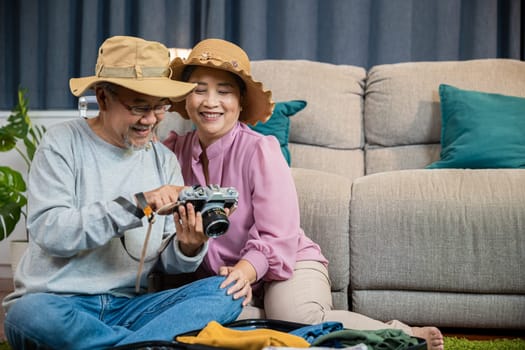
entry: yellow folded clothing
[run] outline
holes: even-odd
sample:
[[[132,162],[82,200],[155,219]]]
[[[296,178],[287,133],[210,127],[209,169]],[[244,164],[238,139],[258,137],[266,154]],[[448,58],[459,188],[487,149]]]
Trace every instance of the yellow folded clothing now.
[[[179,336],[175,338],[179,343],[194,344],[198,344],[217,347],[221,347],[230,349],[249,350],[260,350],[267,346],[295,347],[298,348],[307,348],[311,345],[301,337],[284,332],[268,329],[238,330],[227,328],[214,321],[212,321],[195,336]]]

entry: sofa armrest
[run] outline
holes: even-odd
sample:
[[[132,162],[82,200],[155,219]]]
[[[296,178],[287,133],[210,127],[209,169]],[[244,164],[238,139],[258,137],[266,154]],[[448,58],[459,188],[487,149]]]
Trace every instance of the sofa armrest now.
[[[297,190],[301,215],[301,225],[307,236],[320,245],[322,252],[329,261],[328,269],[332,284],[332,291],[341,293],[334,293],[334,303],[336,307],[347,308],[347,288],[349,284],[349,217],[351,186],[351,181],[343,176],[321,171],[301,168],[291,168]]]

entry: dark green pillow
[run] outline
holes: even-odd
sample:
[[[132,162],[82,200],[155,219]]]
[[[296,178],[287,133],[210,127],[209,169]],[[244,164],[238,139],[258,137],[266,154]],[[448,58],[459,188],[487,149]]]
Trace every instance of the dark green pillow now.
[[[307,102],[303,100],[290,100],[292,101],[278,102],[276,103],[271,117],[264,123],[258,123],[254,126],[248,125],[254,130],[264,135],[272,135],[276,137],[280,144],[282,152],[289,166],[291,163],[291,159],[288,147],[290,123],[290,117],[305,108]]]
[[[473,169],[488,168],[525,168],[525,98],[505,95],[460,89],[446,84],[440,84],[439,90],[442,120],[440,160],[431,164],[426,168],[469,168]]]

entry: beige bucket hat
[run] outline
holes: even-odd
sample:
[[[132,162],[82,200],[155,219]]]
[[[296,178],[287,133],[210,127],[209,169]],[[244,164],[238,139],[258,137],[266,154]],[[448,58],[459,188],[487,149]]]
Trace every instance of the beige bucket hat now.
[[[153,41],[147,41],[141,38],[126,36],[115,36],[107,39],[100,47],[94,76],[72,78],[69,83],[71,92],[76,96],[80,96],[99,82],[109,82],[129,89],[142,94],[158,97],[165,97],[178,102],[185,97],[196,85],[170,79],[171,73],[169,51],[163,44]]]
[[[188,66],[203,66],[210,67],[227,71],[239,76],[243,81],[246,87],[246,92],[241,103],[242,109],[238,120],[254,125],[259,121],[264,122],[271,116],[274,106],[271,91],[265,90],[262,83],[254,80],[251,74],[250,61],[245,51],[238,46],[230,42],[220,39],[205,39],[198,43],[191,51],[187,59],[175,58],[171,63],[172,75],[171,79],[181,80],[184,69]],[[172,109],[178,112],[184,119],[190,119],[185,109],[185,102],[173,102]]]

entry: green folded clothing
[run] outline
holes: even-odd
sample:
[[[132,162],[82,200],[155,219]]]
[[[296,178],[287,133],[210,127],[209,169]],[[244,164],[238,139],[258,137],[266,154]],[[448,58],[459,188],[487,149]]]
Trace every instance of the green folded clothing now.
[[[361,343],[366,344],[369,350],[405,350],[410,346],[418,344],[418,339],[410,336],[401,330],[397,329],[365,330],[361,330],[343,329],[345,330],[334,331],[316,338],[310,346],[323,346],[336,347],[357,345]]]

